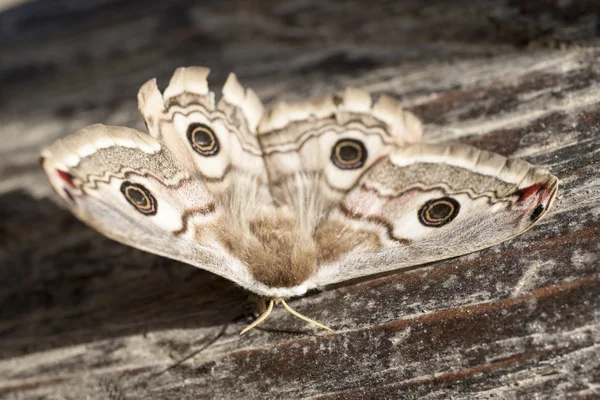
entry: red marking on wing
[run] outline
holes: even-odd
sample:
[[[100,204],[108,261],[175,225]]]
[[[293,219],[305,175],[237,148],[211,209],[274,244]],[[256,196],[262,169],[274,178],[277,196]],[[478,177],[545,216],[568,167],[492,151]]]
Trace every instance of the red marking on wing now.
[[[56,170],[59,176],[64,182],[73,187],[75,186],[74,183],[74,179],[75,177],[71,174],[67,172],[60,170],[56,169],[58,170]]]
[[[536,193],[540,190],[542,186],[539,182],[535,184],[530,186],[522,189],[520,191],[520,195],[518,200],[519,202],[525,200]]]

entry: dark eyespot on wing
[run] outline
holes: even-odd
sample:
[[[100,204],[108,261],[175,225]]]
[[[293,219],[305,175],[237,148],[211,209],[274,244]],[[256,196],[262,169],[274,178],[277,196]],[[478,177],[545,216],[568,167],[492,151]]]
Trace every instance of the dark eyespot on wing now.
[[[540,204],[534,209],[529,218],[533,222],[540,218],[540,217],[543,213],[545,209],[545,207],[544,206]]]
[[[418,213],[419,220],[424,226],[433,227],[440,227],[452,221],[458,214],[460,210],[460,203],[451,197],[443,197],[443,198],[428,200],[421,208]]]
[[[157,211],[157,204],[156,200],[149,190],[142,185],[126,181],[121,184],[120,189],[126,200],[140,212],[145,215],[154,215]]]
[[[212,129],[207,125],[200,123],[194,123],[189,125],[187,132],[187,137],[193,149],[198,153],[204,156],[212,156],[218,154],[220,148],[218,138]]]
[[[361,141],[353,139],[339,139],[332,148],[331,159],[335,166],[341,169],[356,169],[361,167],[364,165],[367,158],[367,149]]]
[[[446,219],[448,215],[451,215],[453,211],[452,207],[453,206],[446,202],[441,202],[434,205],[430,208],[428,213],[431,218],[435,220],[442,220]]]

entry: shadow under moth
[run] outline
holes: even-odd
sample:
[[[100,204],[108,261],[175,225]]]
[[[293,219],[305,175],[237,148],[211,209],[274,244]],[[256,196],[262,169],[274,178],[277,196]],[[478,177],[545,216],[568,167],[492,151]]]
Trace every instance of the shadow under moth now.
[[[525,232],[547,212],[557,192],[558,180],[551,173],[528,163],[461,144],[421,144],[422,126],[418,118],[389,96],[380,96],[375,103],[367,91],[348,87],[341,96],[330,95],[309,102],[293,104],[281,103],[266,111],[254,91],[243,88],[233,73],[229,75],[218,101],[207,85],[208,68],[178,68],[162,94],[153,78],[139,89],[138,105],[150,134],[124,127],[94,124],[53,143],[41,152],[42,165],[54,189],[79,219],[111,239],[152,253],[178,260],[217,274],[270,301],[267,308],[243,333],[262,322],[276,303],[282,303],[291,313],[319,326],[330,329],[291,310],[284,300],[333,283],[467,254],[496,244]]]

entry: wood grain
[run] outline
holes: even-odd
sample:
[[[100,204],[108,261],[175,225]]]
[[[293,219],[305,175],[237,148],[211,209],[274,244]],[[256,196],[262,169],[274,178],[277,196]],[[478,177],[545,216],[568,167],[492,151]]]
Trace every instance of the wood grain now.
[[[0,399],[393,399],[404,398],[443,399],[600,398],[600,52],[595,1],[457,1],[226,1],[198,3],[191,1],[103,1],[47,0],[27,4],[0,14],[0,120],[2,124],[0,153]],[[237,333],[252,320],[253,303],[241,289],[204,271],[116,244],[83,225],[60,206],[36,160],[41,146],[96,121],[144,128],[134,99],[140,84],[156,75],[162,89],[173,70],[182,64],[211,66],[211,84],[218,89],[230,71],[236,71],[244,85],[254,88],[266,104],[279,99],[304,99],[358,84],[375,94],[392,93],[424,121],[427,142],[461,141],[550,168],[561,180],[556,206],[539,224],[519,238],[477,253],[392,274],[345,283],[291,302],[293,308],[336,329],[335,335],[317,331],[278,308],[262,328],[240,338]]]

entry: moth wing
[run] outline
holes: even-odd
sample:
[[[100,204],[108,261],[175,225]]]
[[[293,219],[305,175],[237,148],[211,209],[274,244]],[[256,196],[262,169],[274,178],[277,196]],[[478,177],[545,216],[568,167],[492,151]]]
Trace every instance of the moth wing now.
[[[470,253],[496,244],[521,234],[530,228],[548,211],[557,193],[558,179],[547,171],[520,160],[509,158],[462,144],[440,145],[417,144],[396,150],[370,168],[321,225],[314,236],[318,244],[320,265],[312,281],[316,287],[354,278],[408,267]]]
[[[202,67],[182,67],[175,71],[164,93],[160,93],[155,79],[150,80],[141,87],[138,94],[138,105],[151,135],[177,155],[179,161],[190,174],[200,176],[210,191],[217,194],[226,193],[232,189],[232,182],[240,179],[257,180],[263,187],[262,194],[266,203],[270,201],[267,186],[267,174],[257,136],[257,126],[263,115],[263,105],[255,92],[242,86],[234,74],[230,74],[222,90],[222,95],[218,103],[215,98],[215,93],[209,90],[207,78],[210,69]]]
[[[80,220],[110,238],[136,248],[191,264],[226,278],[252,291],[256,285],[244,265],[221,249],[211,229],[217,226],[221,208],[203,182],[186,171],[172,152],[151,136],[133,129],[98,124],[90,126],[54,143],[41,152],[42,165],[54,189]]]
[[[411,112],[403,110],[399,103],[390,96],[382,96],[374,103],[369,93],[360,88],[347,88],[342,96],[329,95],[313,101],[293,104],[281,102],[266,112],[258,128],[260,142],[269,176],[271,191],[279,203],[289,203],[304,195],[298,191],[298,186],[307,186],[308,191],[317,192],[326,203],[338,203],[365,171],[378,160],[400,146],[420,141],[422,134],[422,123]],[[340,151],[352,153],[344,160],[340,159]],[[353,153],[355,157],[354,164],[349,159]]]

